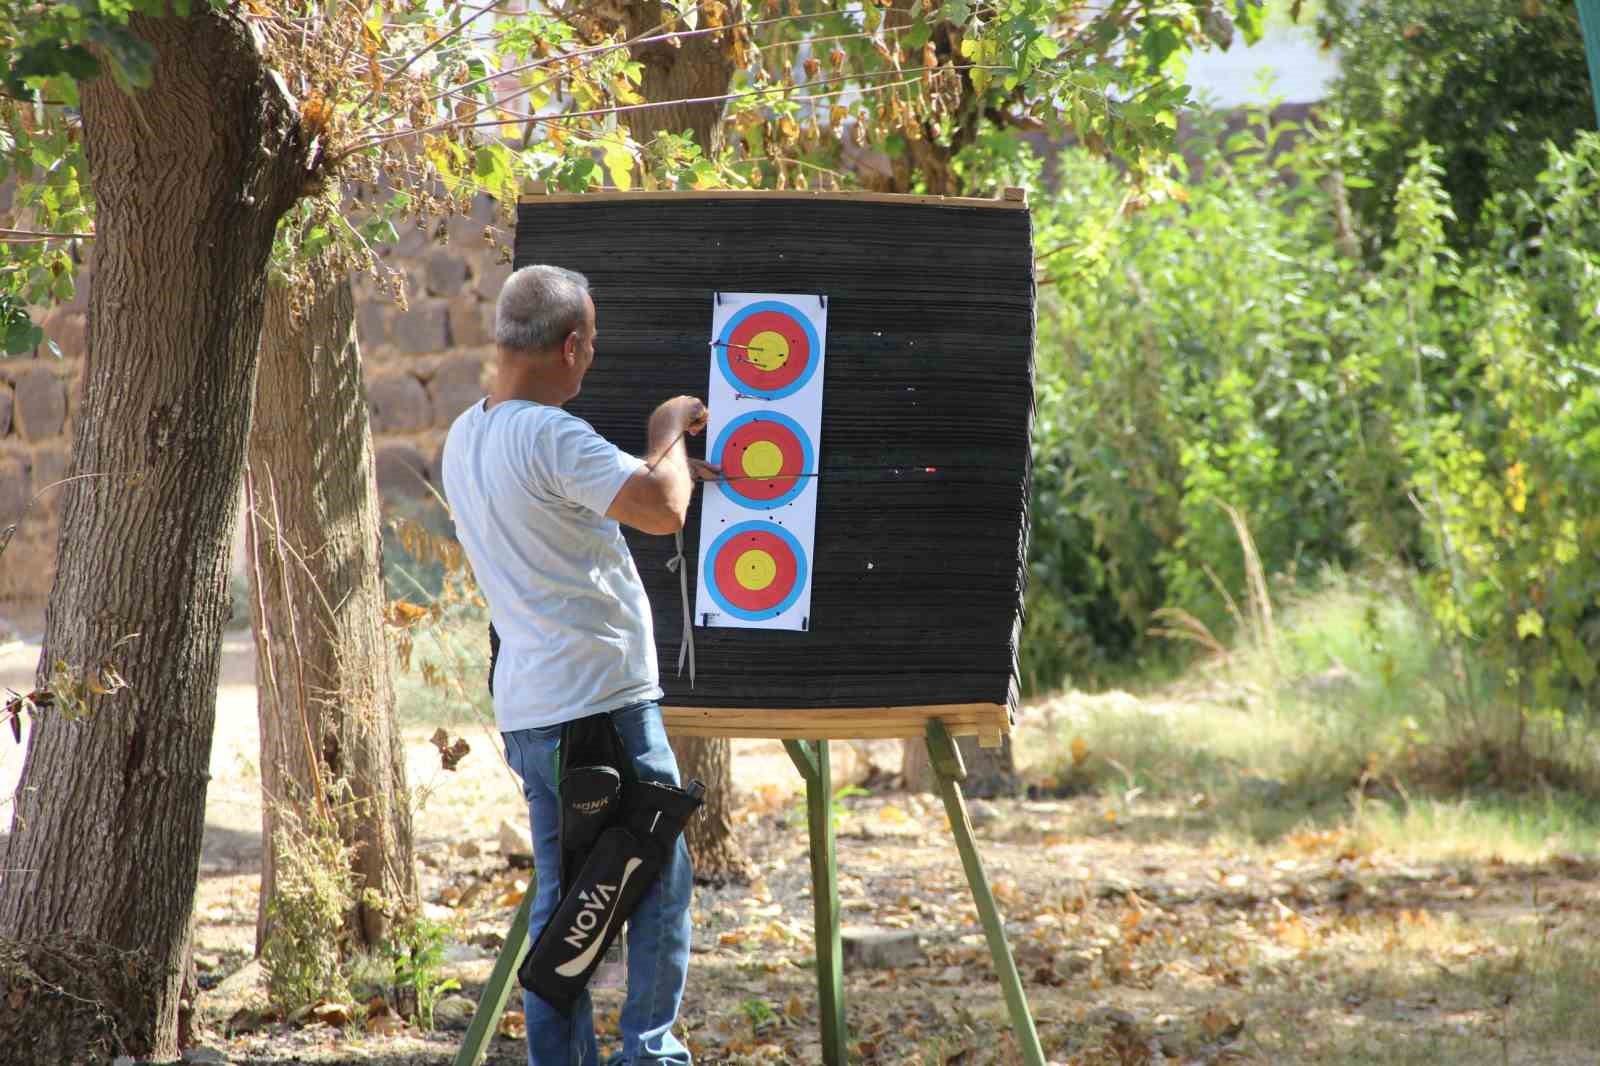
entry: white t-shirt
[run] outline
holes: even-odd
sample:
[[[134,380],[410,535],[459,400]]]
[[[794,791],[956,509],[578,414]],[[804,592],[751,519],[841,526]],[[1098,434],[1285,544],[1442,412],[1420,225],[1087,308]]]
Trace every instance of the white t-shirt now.
[[[624,482],[646,464],[614,447],[584,421],[556,407],[518,400],[501,402],[486,410],[481,400],[459,416],[448,432],[443,455],[443,484],[460,542],[486,599],[501,645],[494,676],[494,707],[499,730],[510,731],[553,724],[661,697],[650,605],[618,522],[604,516]]]

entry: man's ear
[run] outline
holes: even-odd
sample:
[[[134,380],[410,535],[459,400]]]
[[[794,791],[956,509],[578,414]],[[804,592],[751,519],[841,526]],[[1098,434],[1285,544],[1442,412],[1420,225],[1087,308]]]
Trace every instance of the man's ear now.
[[[565,363],[575,364],[577,351],[579,350],[580,342],[578,330],[571,330],[566,336],[563,342],[562,353],[562,358]]]

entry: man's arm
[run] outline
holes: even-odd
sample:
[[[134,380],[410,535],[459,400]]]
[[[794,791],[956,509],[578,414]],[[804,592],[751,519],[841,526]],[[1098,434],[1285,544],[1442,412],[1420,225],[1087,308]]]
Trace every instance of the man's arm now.
[[[708,412],[703,402],[695,397],[681,396],[665,402],[651,415],[648,428],[649,449],[646,467],[636,472],[624,483],[606,513],[611,518],[647,533],[656,534],[676,533],[683,528],[694,483],[683,437],[701,433],[707,424]]]

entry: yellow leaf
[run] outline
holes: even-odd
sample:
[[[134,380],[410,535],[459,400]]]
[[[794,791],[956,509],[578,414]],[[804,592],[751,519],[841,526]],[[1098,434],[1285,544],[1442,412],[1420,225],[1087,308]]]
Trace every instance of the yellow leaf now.
[[[613,93],[621,104],[637,104],[645,102],[643,96],[638,93],[632,84],[626,78],[619,76],[612,79],[611,86]]]
[[[387,623],[396,628],[408,628],[429,615],[427,609],[404,600],[397,600],[390,602]]]
[[[1544,633],[1544,625],[1542,616],[1538,610],[1531,608],[1518,617],[1516,625],[1518,638],[1542,637]]]
[[[1286,946],[1302,952],[1311,946],[1311,938],[1306,928],[1298,916],[1293,916],[1287,919],[1272,923],[1271,930],[1278,940]]]
[[[1081,735],[1072,740],[1070,748],[1074,766],[1080,766],[1086,761],[1090,753],[1089,745]]]
[[[1199,1020],[1201,1027],[1208,1039],[1215,1041],[1226,1041],[1237,1037],[1244,1027],[1244,1020],[1223,1009],[1213,1007],[1205,1012]]]
[[[630,190],[633,185],[633,155],[623,147],[614,145],[607,148],[603,156],[603,163],[615,186],[622,190]]]

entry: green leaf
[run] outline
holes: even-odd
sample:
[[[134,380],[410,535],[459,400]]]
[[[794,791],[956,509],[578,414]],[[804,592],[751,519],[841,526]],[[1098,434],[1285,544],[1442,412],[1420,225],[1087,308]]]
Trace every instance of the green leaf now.
[[[939,17],[940,21],[950,22],[958,26],[965,26],[972,20],[973,8],[970,0],[944,0]]]
[[[1148,23],[1140,41],[1141,50],[1149,62],[1149,70],[1158,72],[1167,63],[1168,59],[1183,48],[1184,42],[1181,32],[1175,25],[1168,21]]]
[[[32,43],[19,49],[9,61],[0,60],[0,79],[7,94],[24,99],[32,99],[33,94],[26,83],[29,79],[40,79],[62,76],[76,80],[91,78],[99,72],[99,63],[87,48],[77,44],[65,45],[58,41],[51,40]]]
[[[4,354],[9,355],[18,355],[34,350],[43,341],[43,332],[28,317],[13,318],[8,324],[4,336]]]
[[[474,173],[486,190],[494,194],[499,194],[510,181],[512,176],[509,150],[504,144],[492,144],[478,148],[474,160]]]
[[[1235,11],[1235,22],[1238,29],[1243,33],[1246,43],[1252,45],[1260,41],[1265,31],[1266,17],[1267,12],[1263,0],[1238,0]]]
[[[92,23],[86,33],[89,41],[100,46],[111,59],[113,71],[120,80],[133,88],[146,88],[152,83],[155,48],[124,26],[102,23]]]

